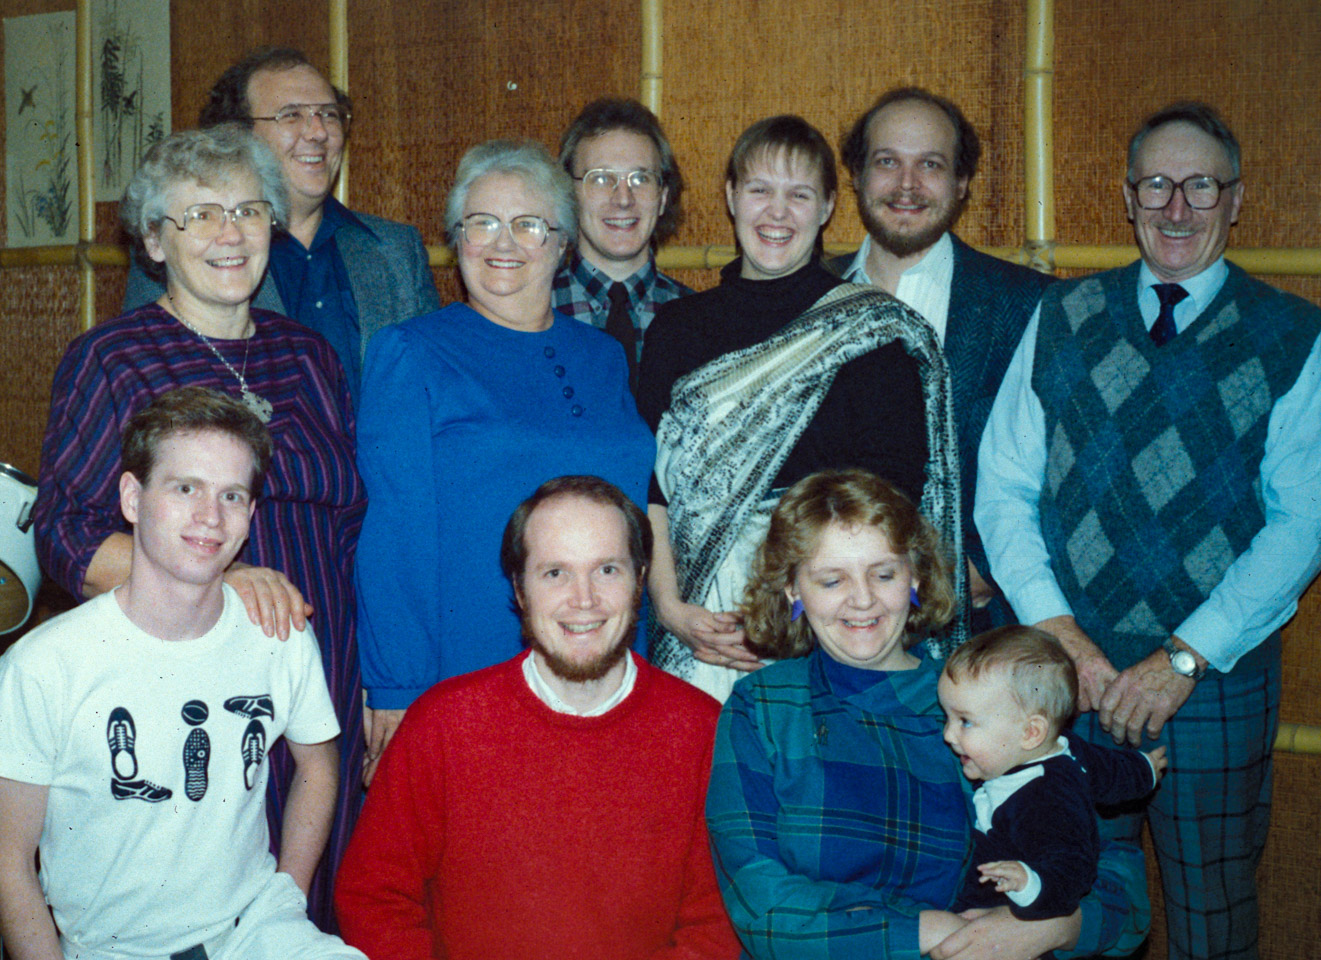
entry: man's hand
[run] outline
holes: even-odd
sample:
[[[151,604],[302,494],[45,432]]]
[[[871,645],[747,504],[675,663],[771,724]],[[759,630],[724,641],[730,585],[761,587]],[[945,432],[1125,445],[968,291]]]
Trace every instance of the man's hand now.
[[[1144,730],[1149,737],[1156,738],[1165,724],[1187,700],[1197,681],[1174,672],[1165,649],[1158,649],[1143,660],[1120,673],[1106,691],[1100,702],[1098,716],[1101,726],[1119,743],[1127,742],[1136,748],[1142,744]]]
[[[366,706],[366,693],[364,690],[364,732],[366,744],[363,773],[363,781],[364,787],[370,786],[381,757],[405,715],[406,709],[374,709]]]
[[[1015,918],[1006,906],[988,910],[968,910],[959,915],[970,922],[933,948],[929,954],[932,960],[1032,960],[1054,949],[1067,949],[1076,944],[1081,928],[1081,910],[1075,910],[1071,916],[1037,921],[1025,921]]]
[[[762,667],[761,659],[746,646],[746,639],[739,615],[728,612],[711,612],[696,604],[680,603],[674,609],[662,611],[657,604],[657,613],[665,627],[692,649],[695,658],[707,663],[749,672]]]
[[[1118,674],[1107,658],[1078,625],[1073,615],[1056,616],[1040,622],[1034,626],[1055,636],[1073,660],[1078,677],[1079,687],[1079,697],[1078,708],[1080,713],[1098,709],[1108,686]]]
[[[252,566],[236,561],[225,571],[224,580],[239,594],[251,622],[259,626],[268,637],[277,636],[282,642],[289,638],[291,624],[295,630],[305,630],[307,617],[312,615],[313,609],[305,600],[300,591],[283,573],[269,568]]]

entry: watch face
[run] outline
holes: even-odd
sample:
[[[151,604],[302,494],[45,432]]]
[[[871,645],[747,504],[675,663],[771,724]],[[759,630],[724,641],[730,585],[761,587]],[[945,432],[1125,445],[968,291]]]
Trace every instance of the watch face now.
[[[1194,676],[1197,666],[1195,657],[1187,651],[1183,650],[1179,650],[1171,655],[1171,666],[1178,673],[1185,676]]]

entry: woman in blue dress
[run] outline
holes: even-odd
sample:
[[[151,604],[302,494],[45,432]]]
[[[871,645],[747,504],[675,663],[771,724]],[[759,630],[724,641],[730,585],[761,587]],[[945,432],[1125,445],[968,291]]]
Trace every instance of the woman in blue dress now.
[[[512,511],[545,480],[572,473],[606,478],[643,506],[655,451],[651,433],[634,408],[623,349],[610,335],[552,311],[550,286],[568,244],[576,235],[576,202],[571,179],[541,146],[529,142],[491,141],[472,148],[461,161],[446,207],[447,226],[469,300],[380,331],[369,345],[359,421],[359,466],[370,498],[358,550],[359,639],[368,707],[368,764],[378,757],[409,704],[437,681],[507,660],[522,649],[519,623],[498,560],[501,533]]]

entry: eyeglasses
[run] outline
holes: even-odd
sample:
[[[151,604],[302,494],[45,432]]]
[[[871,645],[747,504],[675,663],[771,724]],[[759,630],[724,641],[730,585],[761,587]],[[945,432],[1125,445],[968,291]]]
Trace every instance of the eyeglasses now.
[[[1189,207],[1200,210],[1211,209],[1217,206],[1223,191],[1241,182],[1239,177],[1222,183],[1212,176],[1197,175],[1175,182],[1164,176],[1157,175],[1127,182],[1134,191],[1139,207],[1148,210],[1161,210],[1169,205],[1176,189],[1181,189]]]
[[[537,249],[545,244],[550,232],[561,229],[549,224],[544,218],[533,215],[524,215],[513,218],[507,224],[494,215],[476,213],[468,215],[458,225],[465,241],[475,247],[488,246],[496,241],[502,229],[507,225],[514,244],[527,250]]]
[[[202,203],[189,206],[182,212],[182,222],[168,216],[161,218],[169,221],[179,230],[199,239],[209,240],[217,237],[223,232],[227,221],[231,219],[239,231],[247,236],[255,236],[269,229],[273,222],[273,212],[271,203],[264,200],[242,202],[230,210],[217,203]]]
[[[655,172],[645,169],[637,169],[627,172],[617,171],[604,168],[596,168],[585,172],[583,176],[572,178],[582,183],[589,194],[602,195],[612,194],[622,179],[639,199],[652,199],[660,193],[660,177]]]
[[[347,131],[351,120],[351,113],[336,104],[289,104],[282,108],[273,116],[252,117],[252,121],[268,121],[290,130],[303,130],[315,120],[319,120],[329,131]]]

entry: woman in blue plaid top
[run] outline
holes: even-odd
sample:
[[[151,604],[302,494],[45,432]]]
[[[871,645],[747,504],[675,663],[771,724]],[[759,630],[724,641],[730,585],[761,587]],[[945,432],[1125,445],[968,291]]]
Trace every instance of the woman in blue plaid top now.
[[[908,499],[883,480],[858,469],[813,474],[791,487],[774,510],[766,540],[758,552],[742,612],[751,646],[777,662],[737,682],[720,719],[706,811],[725,903],[749,957],[896,960],[919,957],[1036,957],[1050,950],[1075,949],[1070,955],[1131,952],[1143,938],[1148,915],[1141,851],[1119,843],[1107,846],[1096,888],[1071,917],[1033,923],[1018,921],[1002,908],[970,919],[948,912],[966,872],[971,841],[968,785],[943,737],[944,718],[936,693],[941,663],[914,642],[949,621],[955,605],[946,548]]]

